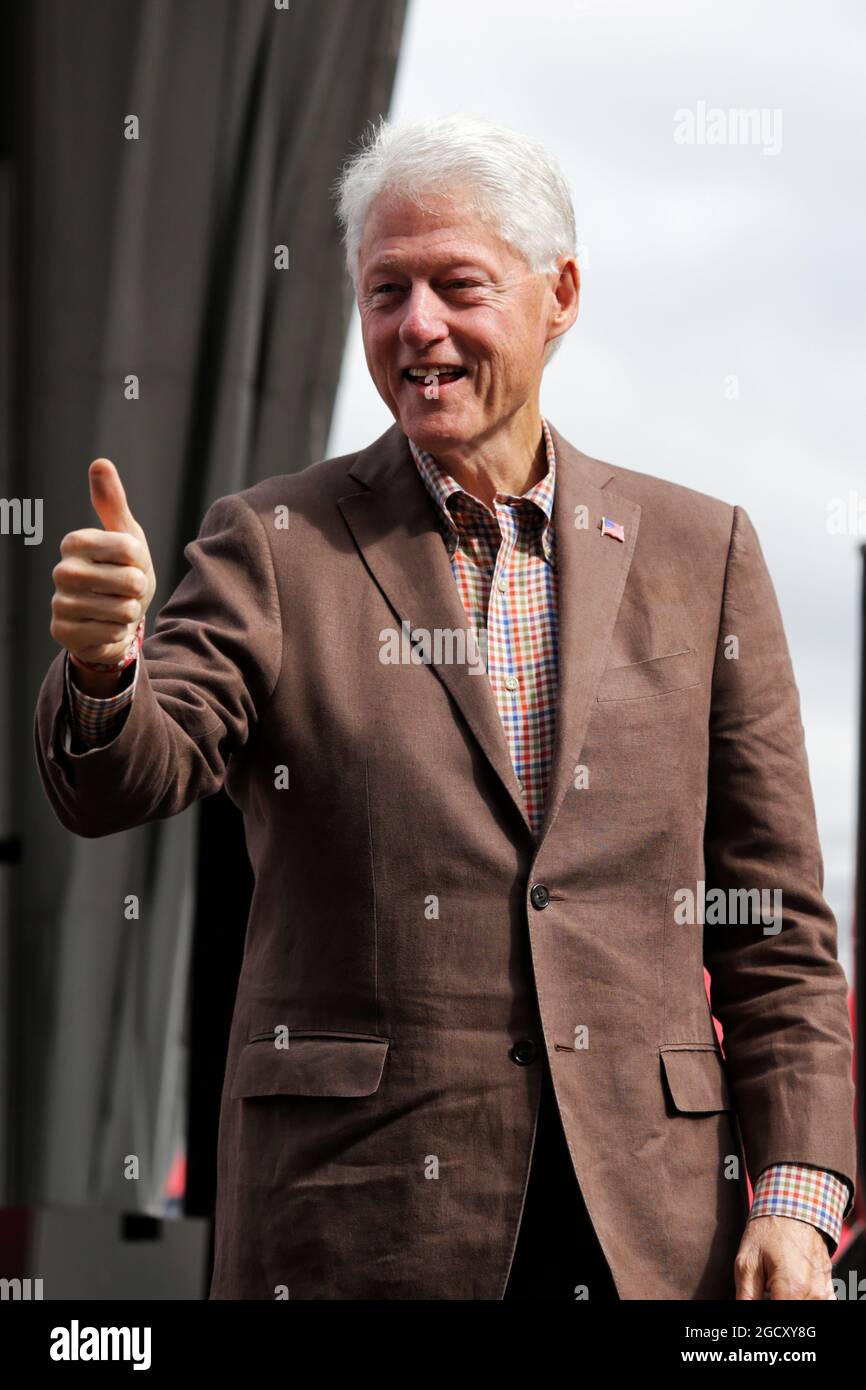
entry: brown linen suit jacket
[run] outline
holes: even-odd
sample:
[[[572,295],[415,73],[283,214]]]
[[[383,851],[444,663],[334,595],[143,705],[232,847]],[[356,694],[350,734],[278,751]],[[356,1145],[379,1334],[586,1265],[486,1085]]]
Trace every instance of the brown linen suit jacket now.
[[[747,1215],[746,1174],[787,1159],[855,1177],[851,1035],[833,917],[822,895],[823,873],[795,682],[775,594],[753,526],[743,508],[583,455],[551,427],[558,460],[554,509],[559,587],[560,702],[545,822],[533,837],[487,676],[455,662],[383,663],[383,630],[464,630],[468,624],[430,501],[396,423],[367,448],[216,500],[184,553],[190,567],[145,639],[135,698],[122,729],[107,746],[77,754],[64,749],[64,652],[51,662],[38,697],[34,735],[39,772],[60,822],[80,836],[99,837],[172,815],[223,786],[242,812],[255,879],[220,1112],[214,1299],[501,1299],[518,1233],[546,1053],[578,1184],[621,1298],[628,1299],[732,1298],[733,1262]],[[782,889],[784,926],[680,924],[677,890]],[[723,1059],[705,992],[703,965],[711,972],[713,1008],[725,1031]],[[599,532],[603,514],[624,526],[624,544]]]

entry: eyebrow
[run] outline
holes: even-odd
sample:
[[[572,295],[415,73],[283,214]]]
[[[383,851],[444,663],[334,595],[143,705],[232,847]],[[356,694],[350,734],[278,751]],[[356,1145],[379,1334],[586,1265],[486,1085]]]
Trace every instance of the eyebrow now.
[[[437,268],[434,273],[443,274],[458,268],[464,269],[472,273],[491,274],[491,270],[480,262],[468,257],[452,257]],[[365,281],[382,274],[406,274],[406,269],[402,262],[386,257],[374,263],[367,271],[365,275]]]

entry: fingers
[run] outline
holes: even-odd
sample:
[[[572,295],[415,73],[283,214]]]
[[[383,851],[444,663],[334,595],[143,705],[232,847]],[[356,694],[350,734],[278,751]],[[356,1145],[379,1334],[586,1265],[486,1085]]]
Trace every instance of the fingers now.
[[[60,545],[61,555],[77,557],[99,563],[136,566],[145,574],[151,564],[148,550],[142,539],[127,532],[107,531],[96,528],[82,528],[64,535]]]
[[[147,581],[141,570],[135,567],[104,564],[68,559],[64,559],[57,564],[52,571],[56,592],[74,597],[82,594],[110,595],[125,599],[140,599],[147,592]]]
[[[116,661],[121,659],[134,636],[142,615],[142,604],[137,600],[125,600],[115,597],[102,598],[86,593],[76,596],[55,592],[52,602],[51,636],[63,647],[83,661]]]
[[[52,598],[50,632],[55,641],[83,661],[116,661],[122,657],[133,636],[150,597],[150,580],[138,566],[97,562],[84,557],[90,549],[86,540],[76,542],[74,532],[66,555],[53,569],[55,592]],[[139,544],[130,537],[118,537],[124,544],[119,553],[127,553],[130,544]],[[110,539],[107,533],[99,533],[105,539]]]
[[[67,621],[53,619],[50,628],[52,637],[63,647],[82,660],[105,661],[119,660],[132,640],[134,628],[115,623],[84,620]]]
[[[765,1286],[762,1272],[751,1272],[747,1276],[736,1280],[736,1291],[735,1298],[739,1301],[759,1301],[763,1299]]]
[[[131,624],[136,627],[142,615],[142,606],[139,600],[132,598],[126,599],[116,596],[100,596],[87,593],[77,595],[58,591],[52,599],[52,614],[58,621],[75,622],[103,622],[124,629]]]
[[[757,1222],[774,1220],[791,1223],[786,1227],[768,1229],[762,1240],[753,1229],[748,1230],[734,1264],[737,1301],[831,1300],[837,1298],[832,1281],[832,1269],[823,1242],[812,1227],[787,1217],[757,1218]],[[812,1254],[812,1247],[817,1248],[817,1256]],[[807,1243],[805,1248],[800,1247],[804,1238]]]

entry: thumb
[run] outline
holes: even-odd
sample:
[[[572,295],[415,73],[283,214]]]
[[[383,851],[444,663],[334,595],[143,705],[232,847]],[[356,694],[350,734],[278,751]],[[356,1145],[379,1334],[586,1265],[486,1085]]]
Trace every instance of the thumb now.
[[[108,459],[101,458],[93,461],[89,468],[89,478],[91,502],[104,528],[110,531],[125,532],[144,540],[144,532],[132,515],[120,477],[114,464]]]

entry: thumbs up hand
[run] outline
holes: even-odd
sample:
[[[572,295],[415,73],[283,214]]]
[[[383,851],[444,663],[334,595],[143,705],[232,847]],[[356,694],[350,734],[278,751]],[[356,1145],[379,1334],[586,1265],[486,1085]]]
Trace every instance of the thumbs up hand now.
[[[120,477],[112,461],[96,458],[89,467],[90,500],[104,529],[89,527],[67,533],[61,542],[61,559],[52,572],[55,583],[50,630],[53,638],[80,661],[110,663],[121,661],[153,597],[157,583],[144,531],[131,513]],[[107,693],[114,676],[103,682],[99,673],[89,673],[92,693]]]

